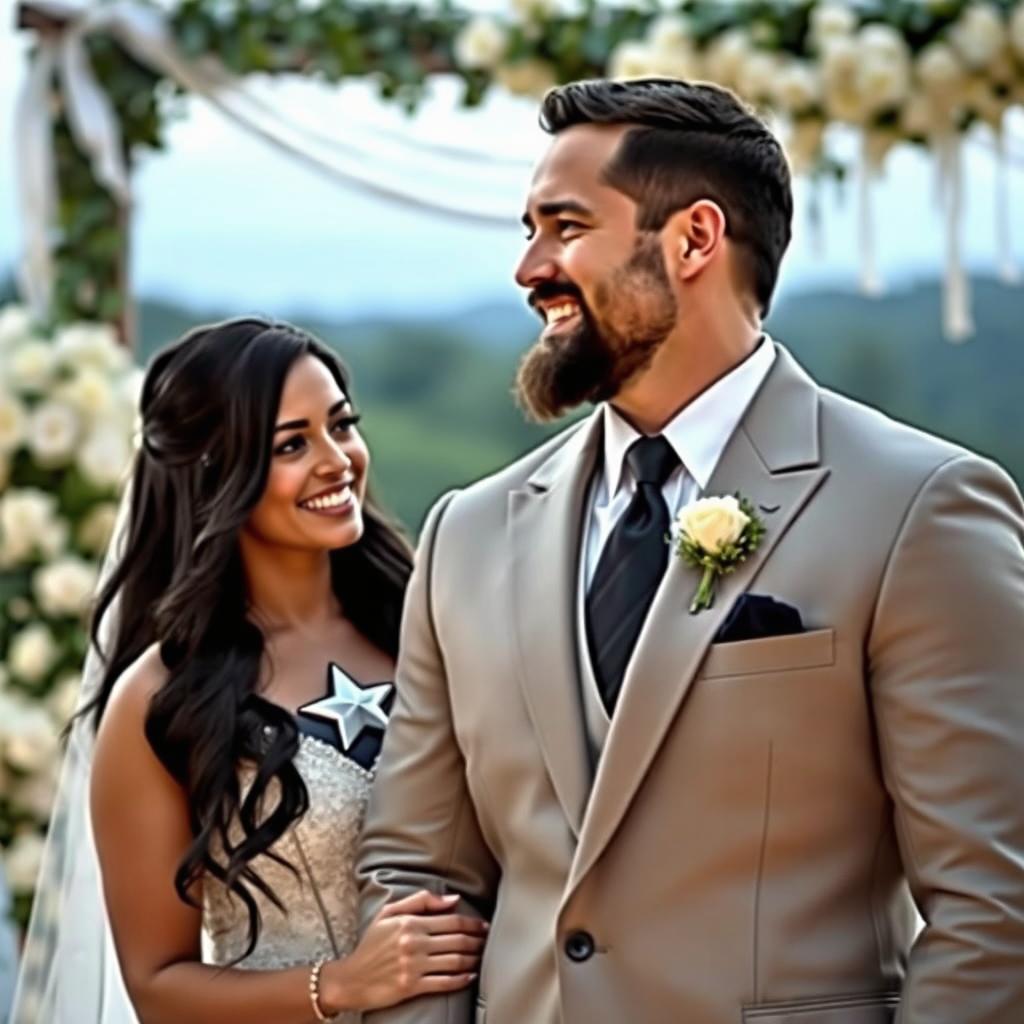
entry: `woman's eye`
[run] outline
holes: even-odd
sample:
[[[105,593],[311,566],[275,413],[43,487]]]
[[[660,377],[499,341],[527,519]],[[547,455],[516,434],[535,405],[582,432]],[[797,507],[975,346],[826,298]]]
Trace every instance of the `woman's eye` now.
[[[305,440],[300,436],[295,436],[282,443],[274,451],[274,455],[284,455],[293,454],[301,450],[305,445]]]
[[[332,428],[332,433],[345,435],[349,433],[358,423],[361,418],[357,413],[353,415],[341,418],[333,423]]]

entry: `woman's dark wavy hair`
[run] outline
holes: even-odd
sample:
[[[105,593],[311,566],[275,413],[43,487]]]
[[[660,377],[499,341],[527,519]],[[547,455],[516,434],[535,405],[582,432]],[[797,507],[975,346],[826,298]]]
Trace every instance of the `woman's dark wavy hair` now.
[[[134,467],[126,542],[116,567],[100,594],[93,622],[93,640],[99,648],[99,624],[116,598],[118,610],[111,643],[103,653],[105,673],[95,700],[83,711],[99,723],[116,680],[154,642],[170,674],[151,702],[145,725],[146,736],[157,757],[187,792],[193,840],[175,874],[178,896],[194,905],[193,886],[207,874],[223,882],[243,902],[249,917],[249,953],[254,949],[262,926],[254,889],[281,907],[278,897],[252,866],[261,853],[285,863],[269,849],[308,808],[308,792],[293,762],[299,736],[293,716],[257,693],[265,637],[250,617],[238,541],[239,533],[263,493],[271,460],[273,431],[286,375],[298,359],[309,354],[322,361],[345,394],[351,395],[347,373],[335,355],[313,337],[289,325],[254,317],[197,328],[156,356],[149,367],[142,390],[143,445]],[[364,534],[356,544],[330,553],[333,587],[349,619],[368,639],[393,656],[397,653],[400,618],[412,560],[410,546],[369,496],[363,503]],[[237,769],[242,760],[256,764],[255,780],[243,800]]]

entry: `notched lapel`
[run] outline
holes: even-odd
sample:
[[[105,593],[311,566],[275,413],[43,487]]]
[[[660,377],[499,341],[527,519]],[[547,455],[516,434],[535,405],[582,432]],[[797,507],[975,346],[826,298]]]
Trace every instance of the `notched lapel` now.
[[[673,554],[636,646],[598,768],[567,891],[571,892],[598,858],[622,820],[688,692],[709,646],[735,600],[747,589],[829,472],[817,463],[817,388],[780,348],[779,360],[743,422],[734,434],[707,487],[706,495],[741,494],[753,503],[776,511],[762,513],[767,530],[760,546],[737,570],[717,580],[713,607],[692,616],[687,610],[699,581],[698,572]],[[813,426],[814,433],[798,445],[783,430],[777,445],[766,430],[755,440],[750,431],[769,402],[774,406],[780,389],[796,402],[804,415],[790,420],[790,425]]]
[[[584,506],[602,435],[599,409],[587,424],[535,472],[524,489],[510,493],[508,514],[509,548],[512,561],[513,601],[520,682],[551,780],[574,834],[578,837],[591,780],[580,701],[575,611]]]

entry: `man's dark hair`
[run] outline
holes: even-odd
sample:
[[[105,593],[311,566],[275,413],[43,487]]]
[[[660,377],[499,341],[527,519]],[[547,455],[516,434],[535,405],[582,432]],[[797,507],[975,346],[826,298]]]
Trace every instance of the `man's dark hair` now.
[[[714,85],[667,79],[644,79],[618,82],[599,80],[575,82],[548,91],[541,107],[540,124],[551,135],[580,124],[632,125],[603,174],[606,182],[636,201],[639,230],[659,231],[672,214],[703,198],[715,201],[724,210],[727,236],[737,245],[763,315],[768,312],[783,255],[790,241],[793,206],[789,168],[780,143],[764,123],[729,90]]]

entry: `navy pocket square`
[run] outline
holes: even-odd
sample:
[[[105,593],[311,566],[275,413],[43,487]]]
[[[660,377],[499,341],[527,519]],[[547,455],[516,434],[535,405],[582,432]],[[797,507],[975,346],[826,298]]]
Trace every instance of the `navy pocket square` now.
[[[731,609],[714,638],[713,643],[730,643],[748,640],[797,634],[805,632],[800,612],[795,608],[770,596],[749,594],[742,594]]]

